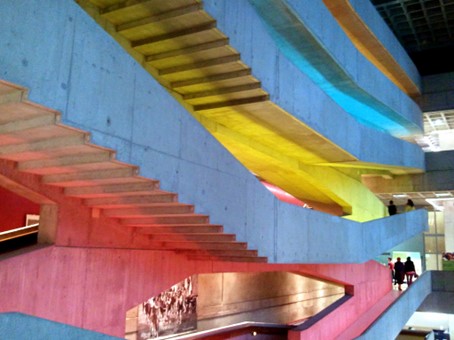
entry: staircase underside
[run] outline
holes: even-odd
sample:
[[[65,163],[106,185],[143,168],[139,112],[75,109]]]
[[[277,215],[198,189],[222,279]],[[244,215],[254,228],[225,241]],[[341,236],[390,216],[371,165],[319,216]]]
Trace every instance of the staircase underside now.
[[[85,10],[110,34],[154,77],[183,105],[233,154],[250,170],[259,177],[281,188],[301,200],[342,207],[345,213],[350,213],[356,202],[345,202],[345,193],[336,192],[341,186],[327,184],[327,180],[339,176],[333,168],[360,168],[364,171],[390,173],[420,172],[415,169],[362,162],[297,119],[269,100],[269,95],[262,87],[260,81],[253,76],[252,71],[241,59],[240,55],[229,43],[229,39],[217,28],[216,21],[204,10],[201,2],[196,0],[155,1],[147,0],[123,1],[117,0],[75,0]],[[355,190],[360,190],[364,196],[369,190],[359,185]],[[323,176],[314,176],[313,169],[314,165]]]
[[[176,251],[196,258],[254,262],[266,262],[266,258],[258,256],[257,251],[247,249],[247,243],[235,241],[235,235],[223,233],[223,226],[211,224],[207,215],[194,213],[194,206],[178,202],[177,194],[159,189],[159,181],[138,176],[139,169],[135,166],[117,161],[113,150],[91,144],[87,132],[61,124],[59,112],[35,104],[27,100],[25,89],[0,80],[0,159],[14,164],[14,169],[20,174],[37,176],[45,187],[57,187],[62,189],[65,196],[79,199],[84,206],[93,209],[93,215],[101,215],[114,219],[133,233],[142,234],[148,239],[147,248],[152,249]],[[0,178],[0,184],[10,190],[14,184],[2,174]]]

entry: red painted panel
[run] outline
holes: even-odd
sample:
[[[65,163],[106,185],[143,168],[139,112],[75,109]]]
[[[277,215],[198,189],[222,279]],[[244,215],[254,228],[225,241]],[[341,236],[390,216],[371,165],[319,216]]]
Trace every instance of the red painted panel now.
[[[39,205],[24,198],[12,192],[0,187],[0,232],[3,231],[13,229],[24,226],[26,218],[25,219],[26,214],[39,214],[40,209]]]

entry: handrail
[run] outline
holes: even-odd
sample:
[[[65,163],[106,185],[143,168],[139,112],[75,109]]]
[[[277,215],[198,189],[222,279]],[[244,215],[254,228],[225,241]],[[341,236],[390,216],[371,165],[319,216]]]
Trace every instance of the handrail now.
[[[27,226],[25,226],[5,231],[1,232],[0,233],[0,242],[6,241],[9,240],[28,235],[33,234],[38,232],[39,223],[38,223]]]
[[[223,334],[234,332],[236,336],[243,334],[249,333],[266,334],[283,334],[287,335],[288,330],[294,328],[294,326],[283,324],[277,324],[260,322],[248,321],[239,323],[207,330],[199,331],[189,332],[185,334],[181,334],[170,335],[162,338],[165,339],[172,339],[176,338],[181,339],[209,339],[213,336],[213,339],[219,339],[219,336]]]
[[[395,338],[400,332],[411,315],[415,312],[425,299],[432,291],[432,285],[431,281],[432,275],[431,271],[426,271],[405,291],[365,330],[362,334],[355,338],[358,340],[378,338],[384,334],[389,335],[389,338]],[[405,308],[401,308],[404,304]]]

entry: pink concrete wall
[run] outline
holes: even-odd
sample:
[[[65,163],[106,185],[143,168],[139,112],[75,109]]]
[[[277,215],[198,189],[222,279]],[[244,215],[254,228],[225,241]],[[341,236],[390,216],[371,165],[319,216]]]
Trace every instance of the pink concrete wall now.
[[[320,273],[337,281],[345,281],[355,285],[355,296],[301,335],[301,338],[320,339],[332,338],[343,330],[386,293],[390,288],[388,270],[372,262],[358,265],[290,265],[244,264],[191,261],[181,256],[166,252],[147,250],[65,247],[52,246],[31,253],[4,260],[0,264],[2,273],[0,280],[2,291],[0,298],[0,312],[17,311],[121,337],[124,333],[125,315],[127,310],[193,273],[206,273],[228,271],[274,271],[279,270],[299,272],[316,276]],[[292,338],[300,338],[300,334],[292,334]],[[364,274],[371,275],[371,280]]]
[[[26,218],[26,214],[39,214],[40,206],[12,192],[0,187],[0,232],[3,231],[16,228],[21,227],[25,225]]]
[[[90,209],[82,206],[79,199],[65,197],[60,189],[40,184],[39,179],[31,175],[19,174],[14,170],[14,164],[0,160],[0,173],[37,192],[43,193],[59,205],[57,238],[55,245],[11,258],[0,260],[0,286],[2,290],[0,297],[0,312],[17,311],[120,337],[124,336],[125,315],[127,310],[192,274],[223,272],[284,271],[295,272],[340,283],[354,286],[354,297],[302,334],[293,332],[289,335],[294,338],[329,339],[340,333],[391,289],[388,269],[372,261],[364,264],[350,265],[294,265],[231,263],[189,260],[183,256],[168,252],[147,249],[147,239],[142,235],[134,235],[132,230],[121,226],[114,220],[102,217],[92,218]]]

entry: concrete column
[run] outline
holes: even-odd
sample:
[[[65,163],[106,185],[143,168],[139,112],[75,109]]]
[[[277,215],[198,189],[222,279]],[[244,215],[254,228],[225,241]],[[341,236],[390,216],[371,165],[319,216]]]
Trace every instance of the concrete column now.
[[[40,223],[38,237],[38,243],[46,243],[51,244],[55,242],[57,226],[57,220],[58,206],[54,204],[42,204],[40,210]]]

